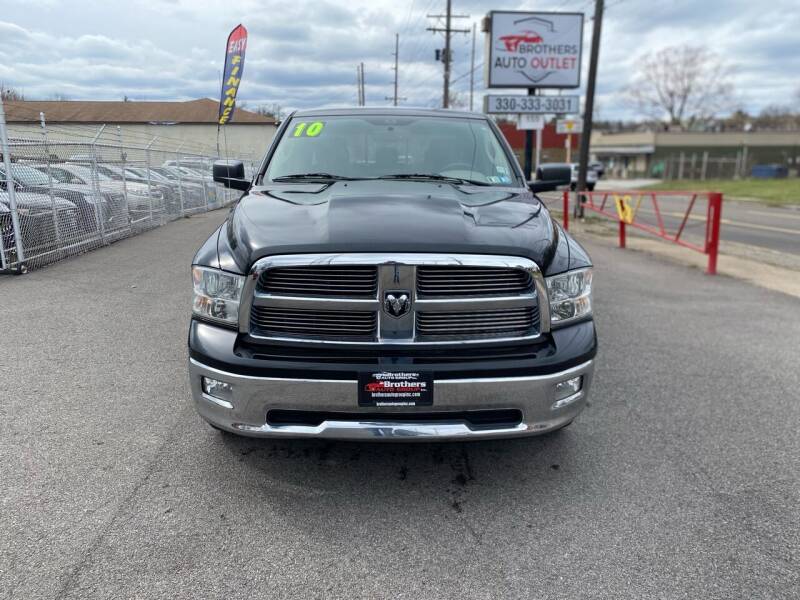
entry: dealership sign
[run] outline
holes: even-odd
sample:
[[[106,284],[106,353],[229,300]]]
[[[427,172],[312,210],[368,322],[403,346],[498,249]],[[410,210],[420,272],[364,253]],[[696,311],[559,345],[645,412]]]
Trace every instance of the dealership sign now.
[[[485,64],[486,85],[490,88],[505,87],[545,88],[574,88],[580,86],[580,71],[583,31],[583,13],[559,13],[492,11],[489,15],[490,23],[487,38],[488,48],[486,54],[489,58]]]
[[[491,114],[572,114],[580,112],[579,96],[575,95],[551,96],[545,96],[541,95],[533,96],[516,94],[512,95],[497,95],[491,94],[484,97],[484,112]]]
[[[517,130],[543,130],[545,125],[545,119],[543,115],[525,114],[520,114],[518,118],[517,125]]]
[[[558,134],[562,134],[583,133],[583,119],[558,119],[556,126],[556,131]]]

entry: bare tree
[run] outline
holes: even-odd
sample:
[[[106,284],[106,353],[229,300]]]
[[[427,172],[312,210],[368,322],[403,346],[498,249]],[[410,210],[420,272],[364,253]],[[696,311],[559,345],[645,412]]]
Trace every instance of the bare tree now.
[[[463,110],[467,109],[468,105],[468,101],[466,97],[463,93],[451,90],[449,94],[449,107],[455,109]]]
[[[797,130],[800,125],[800,113],[794,111],[788,106],[777,105],[773,104],[763,108],[757,117],[753,119],[753,123],[758,129],[767,130],[779,130],[792,131]]]
[[[277,102],[268,103],[260,104],[252,111],[260,115],[272,117],[277,120],[281,120],[284,112],[284,108]]]
[[[20,92],[10,87],[6,86],[6,84],[0,81],[0,98],[4,101],[15,101],[24,100],[24,95]]]
[[[654,53],[647,53],[638,62],[638,67],[630,84],[624,92],[639,112],[658,121],[662,121],[672,125],[683,125],[690,126],[696,122],[708,120],[717,113],[731,107],[733,86],[730,82],[730,71],[718,56],[703,46],[682,45],[664,48]]]

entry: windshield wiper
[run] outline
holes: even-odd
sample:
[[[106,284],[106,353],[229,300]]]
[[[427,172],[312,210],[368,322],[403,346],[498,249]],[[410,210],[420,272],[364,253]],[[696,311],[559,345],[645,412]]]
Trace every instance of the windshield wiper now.
[[[400,174],[393,174],[380,176],[378,179],[418,179],[438,181],[442,181],[450,183],[466,184],[480,186],[487,186],[491,185],[490,183],[458,177],[447,176],[438,174],[424,173],[402,173]]]
[[[321,172],[323,173],[303,173],[286,175],[273,178],[272,181],[279,182],[286,181],[310,179],[311,180],[318,180],[351,181],[355,180],[358,178],[349,177],[327,173]]]

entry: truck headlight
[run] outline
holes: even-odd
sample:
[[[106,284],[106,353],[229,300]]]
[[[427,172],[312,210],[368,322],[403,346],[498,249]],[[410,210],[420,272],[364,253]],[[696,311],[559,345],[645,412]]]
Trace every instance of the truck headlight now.
[[[199,317],[234,326],[238,321],[239,305],[245,277],[207,267],[193,266],[192,272],[194,292],[193,297],[193,313]]]
[[[567,323],[591,314],[592,310],[592,298],[591,294],[592,274],[592,268],[583,268],[546,278],[547,287],[550,305],[550,317],[552,325],[559,325]]]

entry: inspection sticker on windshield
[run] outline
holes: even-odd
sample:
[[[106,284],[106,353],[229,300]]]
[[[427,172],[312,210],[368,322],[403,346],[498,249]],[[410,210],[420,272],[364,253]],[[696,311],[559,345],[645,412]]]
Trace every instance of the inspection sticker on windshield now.
[[[294,125],[290,138],[298,138],[303,137],[314,138],[319,136],[322,132],[324,128],[324,122],[320,121],[315,121],[311,122],[299,122]]]
[[[386,371],[360,373],[358,383],[359,388],[358,399],[359,406],[383,407],[422,406],[429,406],[433,404],[433,376],[432,372],[400,371],[396,372]]]

